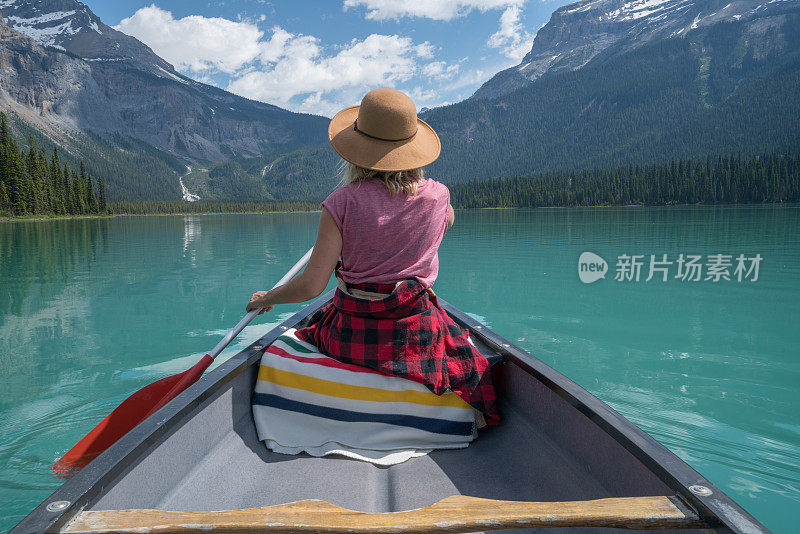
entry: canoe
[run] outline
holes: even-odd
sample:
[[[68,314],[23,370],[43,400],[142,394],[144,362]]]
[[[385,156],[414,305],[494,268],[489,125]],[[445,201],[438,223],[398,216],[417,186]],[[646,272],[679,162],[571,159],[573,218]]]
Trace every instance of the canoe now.
[[[327,293],[211,372],[141,424],[61,486],[13,529],[11,533],[70,532],[468,532],[508,529],[519,532],[550,530],[581,533],[659,529],[663,531],[761,533],[769,531],[714,485],[638,427],[572,381],[443,300],[442,305],[459,324],[469,329],[475,345],[490,360],[504,420],[500,426],[481,431],[477,439],[466,449],[436,451],[387,468],[339,457],[286,456],[269,451],[257,438],[250,404],[261,354],[285,330],[302,325],[312,313],[329,301],[333,293]]]

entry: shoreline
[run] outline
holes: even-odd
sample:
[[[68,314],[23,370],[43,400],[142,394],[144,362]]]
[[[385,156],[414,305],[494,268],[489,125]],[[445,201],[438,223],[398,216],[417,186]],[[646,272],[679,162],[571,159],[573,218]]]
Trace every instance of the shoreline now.
[[[5,216],[0,216],[0,222],[22,222],[29,221],[34,222],[56,220],[83,219],[88,219],[111,218],[116,216],[119,214],[109,214],[105,215],[95,214],[88,214],[86,215],[55,215],[51,216],[45,215],[29,215],[13,217]]]
[[[613,208],[666,208],[689,207],[751,207],[755,206],[784,207],[799,207],[800,203],[794,202],[778,202],[768,203],[721,203],[707,204],[699,203],[691,204],[687,203],[675,204],[619,204],[611,205],[607,204],[597,205],[563,206],[542,206],[508,207],[504,206],[492,207],[483,207],[453,208],[457,210],[510,210],[533,209],[560,209]]]
[[[321,213],[321,209],[312,209],[308,210],[280,210],[258,211],[232,211],[228,212],[214,211],[162,213],[115,213],[104,215],[97,214],[77,215],[29,215],[17,217],[0,216],[0,222],[35,222],[65,220],[94,219],[107,219],[121,217],[185,216],[198,215],[259,215],[297,213]],[[656,204],[652,205],[642,204],[605,205],[563,206],[508,207],[504,206],[490,207],[453,208],[457,210],[481,210],[485,211],[498,210],[520,210],[543,209],[547,210],[566,209],[651,208],[704,207],[751,207],[755,206],[772,207],[799,207],[800,203],[720,203],[716,204]]]
[[[260,215],[290,213],[320,213],[322,210],[277,210],[273,211],[263,211],[219,212],[215,211],[203,212],[186,212],[164,213],[116,213],[105,215],[94,214],[90,215],[56,215],[52,216],[40,215],[29,215],[16,217],[0,216],[0,222],[34,222],[64,220],[95,219],[107,219],[121,217],[141,217],[164,216],[216,215]]]

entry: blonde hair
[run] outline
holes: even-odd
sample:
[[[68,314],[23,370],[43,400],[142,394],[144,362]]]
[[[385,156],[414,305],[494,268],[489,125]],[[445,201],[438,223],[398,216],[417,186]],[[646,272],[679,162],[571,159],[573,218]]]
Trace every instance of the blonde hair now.
[[[417,194],[418,181],[423,178],[423,168],[395,171],[382,171],[366,169],[343,160],[342,185],[350,184],[375,179],[380,181],[395,195],[402,191],[408,196],[413,196]]]

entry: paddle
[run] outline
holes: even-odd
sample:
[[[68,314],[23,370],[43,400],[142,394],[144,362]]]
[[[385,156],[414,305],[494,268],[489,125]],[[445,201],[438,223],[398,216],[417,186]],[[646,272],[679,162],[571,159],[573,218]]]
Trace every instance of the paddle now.
[[[181,373],[163,378],[144,387],[131,395],[106,417],[52,466],[53,471],[61,475],[71,475],[79,470],[136,426],[198,380],[215,358],[252,320],[261,310],[256,309],[247,313],[233,329],[229,331],[210,353],[206,354],[199,362],[189,369]],[[273,287],[277,287],[284,284],[294,277],[307,263],[313,251],[313,246]]]

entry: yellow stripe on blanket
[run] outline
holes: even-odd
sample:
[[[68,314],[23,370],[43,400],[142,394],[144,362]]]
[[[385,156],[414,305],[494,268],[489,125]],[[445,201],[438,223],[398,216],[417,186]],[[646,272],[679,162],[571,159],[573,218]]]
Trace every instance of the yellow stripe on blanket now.
[[[376,402],[401,402],[432,406],[459,408],[470,408],[468,404],[456,394],[451,393],[440,396],[435,395],[429,392],[409,390],[387,390],[346,384],[307,376],[267,366],[262,363],[258,373],[258,380],[272,383],[282,386],[345,399]]]

